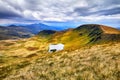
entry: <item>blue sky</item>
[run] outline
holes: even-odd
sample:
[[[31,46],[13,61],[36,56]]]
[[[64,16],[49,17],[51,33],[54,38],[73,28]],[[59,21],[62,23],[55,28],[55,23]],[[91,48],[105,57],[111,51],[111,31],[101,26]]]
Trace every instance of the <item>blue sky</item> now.
[[[26,24],[39,23],[39,22],[51,25],[71,25],[75,26],[88,23],[91,24],[103,24],[115,27],[120,27],[120,0],[0,0],[0,24],[10,24],[14,23],[19,24]]]

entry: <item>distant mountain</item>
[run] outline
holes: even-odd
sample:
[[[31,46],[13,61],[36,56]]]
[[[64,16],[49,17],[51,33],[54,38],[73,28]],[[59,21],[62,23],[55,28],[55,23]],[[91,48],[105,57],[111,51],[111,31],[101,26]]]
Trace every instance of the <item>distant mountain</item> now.
[[[49,30],[53,31],[51,30],[56,31],[58,31],[65,30],[61,27],[53,26],[49,26],[45,24],[39,23],[35,24],[27,24],[29,25],[25,24],[27,25],[23,24],[13,24],[5,26],[1,26],[0,29],[0,40],[3,39],[9,39],[18,38],[22,38],[29,37],[34,34],[37,34],[41,31],[46,30],[50,31]]]
[[[28,29],[21,27],[13,25],[11,25],[8,27],[0,26],[0,40],[11,39],[25,38],[27,38],[33,36],[33,35]]]
[[[32,24],[23,26],[21,26],[28,29],[32,31],[32,33],[36,34],[41,31],[44,30],[58,30],[56,31],[64,30],[64,29],[60,27],[50,26],[40,23],[36,24]]]
[[[120,26],[118,29],[120,30]]]
[[[54,33],[50,41],[48,42],[53,43],[61,43],[65,44],[65,47],[68,48],[74,48],[82,46],[89,44],[105,43],[107,42],[120,41],[120,30],[118,30],[114,28],[102,25],[94,24],[84,24],[86,25],[82,25],[74,29],[70,29],[63,31],[61,31]]]

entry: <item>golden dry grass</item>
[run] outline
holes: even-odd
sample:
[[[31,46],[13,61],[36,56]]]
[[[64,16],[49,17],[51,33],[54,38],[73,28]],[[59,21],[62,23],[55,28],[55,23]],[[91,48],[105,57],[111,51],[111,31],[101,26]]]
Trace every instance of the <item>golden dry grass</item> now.
[[[46,52],[37,51],[35,54],[38,54],[33,57],[21,58],[22,59],[18,58],[21,62],[13,64],[10,65],[12,66],[6,66],[0,67],[0,74],[5,74],[6,72],[6,75],[0,76],[0,79],[3,80],[119,80],[120,76],[120,43],[108,43],[110,44],[105,44],[90,46],[84,47],[79,49],[66,51],[56,52],[51,54]],[[8,71],[8,75],[7,73]]]
[[[120,31],[114,28],[105,26],[100,26],[101,28],[104,32],[104,33],[111,34],[120,34]]]

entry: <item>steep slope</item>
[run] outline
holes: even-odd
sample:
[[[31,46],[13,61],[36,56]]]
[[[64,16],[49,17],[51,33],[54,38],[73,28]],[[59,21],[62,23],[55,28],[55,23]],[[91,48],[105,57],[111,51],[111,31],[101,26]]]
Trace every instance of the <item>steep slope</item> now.
[[[18,27],[17,25],[17,27],[15,26],[3,27],[5,26],[0,26],[0,40],[11,39],[23,38],[27,38],[33,36],[33,34],[28,30],[22,27]]]
[[[88,25],[83,25],[75,29],[75,30],[79,31],[83,30],[81,31],[85,31],[82,33],[87,33],[89,38],[91,38],[90,42],[97,42],[102,41],[103,42],[112,41],[116,41],[120,40],[120,30],[118,30],[114,28],[102,25],[92,24],[86,24]]]
[[[74,29],[69,29],[65,31],[55,33],[53,36],[51,41],[49,42],[54,43],[61,43],[65,44],[65,47],[68,48],[74,48],[82,46],[89,44],[104,43],[112,41],[119,41],[120,39],[120,31],[114,28],[109,27],[107,26],[95,24],[84,24],[86,25],[82,25]]]

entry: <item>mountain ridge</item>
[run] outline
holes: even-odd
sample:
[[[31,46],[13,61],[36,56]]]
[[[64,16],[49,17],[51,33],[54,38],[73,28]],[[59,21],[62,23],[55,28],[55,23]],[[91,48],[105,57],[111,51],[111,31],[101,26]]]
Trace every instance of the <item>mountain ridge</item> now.
[[[40,31],[45,30],[54,30],[59,31],[64,30],[62,28],[55,26],[51,26],[41,23],[36,23],[32,24],[26,25],[21,26],[23,25],[20,26],[23,27],[32,31],[33,34],[38,34]]]
[[[28,38],[34,35],[35,34],[32,34],[29,30],[22,27],[18,27],[17,25],[17,27],[13,26],[10,27],[0,26],[0,40],[13,39],[24,38]]]
[[[114,29],[116,28],[110,28],[112,27],[96,24],[85,24],[83,25],[76,27],[78,28],[73,29],[69,29],[62,31],[54,32],[56,33],[52,34],[51,39],[49,39],[49,43],[54,43],[52,44],[57,43],[62,43],[66,45],[66,48],[71,48],[73,46],[78,47],[83,46],[89,44],[96,44],[109,42],[114,41],[112,42],[116,41],[120,41],[120,30]]]

